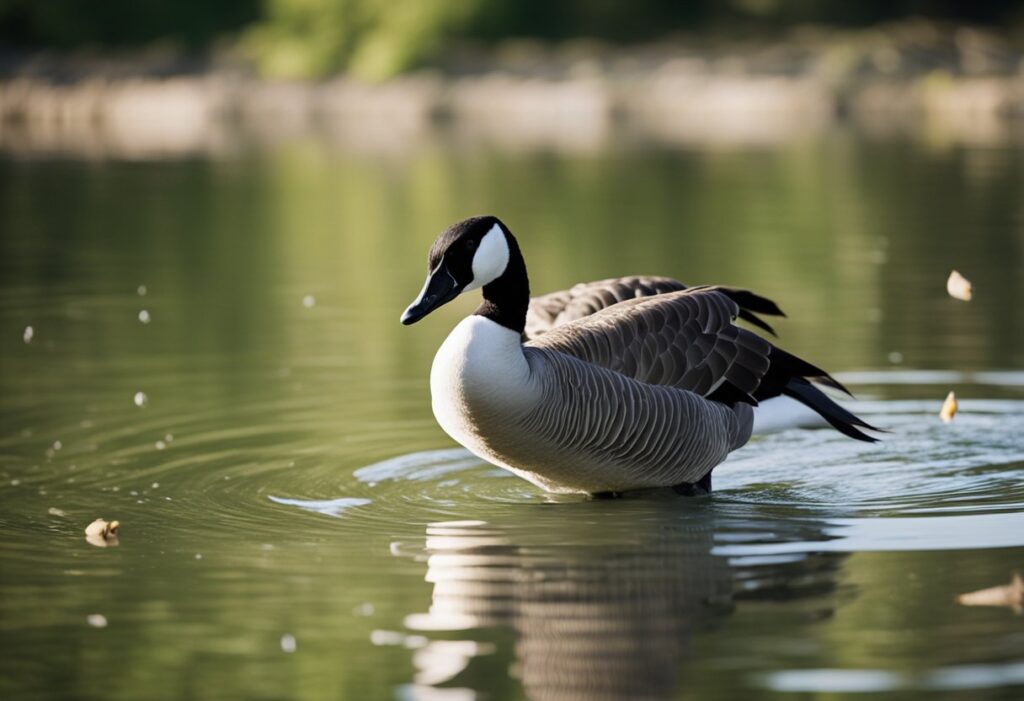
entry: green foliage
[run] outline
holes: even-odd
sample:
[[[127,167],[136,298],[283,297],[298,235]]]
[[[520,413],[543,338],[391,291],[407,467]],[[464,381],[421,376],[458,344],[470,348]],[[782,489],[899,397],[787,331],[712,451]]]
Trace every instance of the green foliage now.
[[[767,32],[805,22],[856,26],[913,15],[977,22],[998,22],[1024,17],[1024,0],[865,0],[855,3],[842,0],[629,0],[358,0],[73,0],[0,0],[0,44],[34,49],[136,46],[159,40],[171,40],[193,51],[204,51],[220,36],[241,31],[240,47],[266,75],[282,77],[314,77],[346,69],[368,79],[384,78],[433,61],[451,41],[468,40],[484,43],[515,37],[555,40],[588,36],[613,42],[648,41],[676,32],[739,31]]]
[[[497,41],[511,37],[530,37],[553,40],[581,37],[594,37],[615,42],[642,41],[660,38],[672,32],[741,29],[765,32],[799,23],[822,22],[843,25],[861,25],[909,15],[962,18],[972,21],[997,21],[1022,6],[1021,0],[973,0],[970,4],[952,0],[866,0],[857,4],[838,0],[694,0],[683,3],[670,0],[561,0],[555,3],[548,0],[265,0],[265,19],[246,32],[241,46],[265,74],[281,77],[311,77],[346,69],[368,79],[381,79],[430,62],[453,40]]]
[[[436,54],[447,38],[462,31],[479,15],[484,0],[289,0],[268,0],[266,21],[251,28],[242,39],[243,50],[255,59],[264,73],[279,77],[306,77],[320,75],[344,68],[369,79],[385,78],[421,64]]]
[[[99,0],[0,0],[0,42],[22,47],[66,49],[92,45],[104,47],[111,46],[140,45],[157,40],[172,40],[192,49],[203,49],[219,35],[242,27],[256,20],[260,14],[261,0]]]

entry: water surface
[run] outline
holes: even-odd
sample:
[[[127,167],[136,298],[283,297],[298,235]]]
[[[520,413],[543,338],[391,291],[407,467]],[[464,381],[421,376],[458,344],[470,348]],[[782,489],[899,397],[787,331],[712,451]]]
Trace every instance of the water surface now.
[[[956,594],[1006,583],[1024,564],[1024,268],[1024,149],[1010,144],[965,145],[836,131],[767,144],[673,148],[614,143],[592,153],[457,147],[440,135],[400,154],[331,149],[313,140],[295,140],[221,156],[155,161],[0,158],[0,522],[0,695],[15,699],[662,698],[1015,698],[1024,692],[1024,620],[1009,607],[960,607]],[[430,415],[427,376],[434,349],[475,302],[461,299],[409,329],[396,320],[421,285],[428,245],[445,224],[480,211],[501,215],[521,239],[536,293],[585,280],[639,272],[742,285],[777,300],[790,316],[778,325],[783,346],[838,373],[858,394],[857,412],[891,431],[878,446],[852,442],[831,431],[792,431],[756,439],[718,470],[711,498],[640,497],[607,502],[549,495],[466,454],[441,433]],[[81,532],[97,516],[122,522],[119,547],[93,548]],[[975,281],[976,299],[966,304],[946,297],[943,281],[953,267]],[[947,426],[936,415],[950,388],[961,396],[961,413]]]

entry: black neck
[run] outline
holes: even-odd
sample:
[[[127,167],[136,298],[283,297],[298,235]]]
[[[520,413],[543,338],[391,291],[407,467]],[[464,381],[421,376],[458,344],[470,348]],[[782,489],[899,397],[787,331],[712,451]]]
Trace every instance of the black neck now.
[[[530,297],[529,284],[525,263],[517,243],[513,237],[509,234],[509,260],[503,275],[482,288],[483,302],[474,313],[489,319],[520,334],[524,332],[527,311]]]

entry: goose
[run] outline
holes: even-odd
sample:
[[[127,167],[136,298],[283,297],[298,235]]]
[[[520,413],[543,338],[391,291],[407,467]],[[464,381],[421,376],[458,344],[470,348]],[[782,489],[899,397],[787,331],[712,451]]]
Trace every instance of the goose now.
[[[833,401],[815,383],[850,393],[825,371],[777,347],[758,334],[734,324],[739,318],[773,334],[772,328],[757,315],[784,315],[774,303],[747,290],[721,286],[686,286],[670,278],[634,276],[588,283],[531,300],[526,266],[518,242],[506,225],[495,216],[476,216],[454,223],[438,236],[428,254],[428,274],[422,290],[401,316],[401,323],[411,325],[464,292],[481,289],[482,302],[475,312],[458,323],[437,351],[430,372],[431,409],[442,430],[476,456],[508,470],[549,492],[613,496],[642,489],[671,488],[682,494],[705,494],[711,492],[711,470],[751,438],[755,407],[765,400],[784,395],[804,404],[847,437],[870,442],[877,440],[859,429],[877,430]]]

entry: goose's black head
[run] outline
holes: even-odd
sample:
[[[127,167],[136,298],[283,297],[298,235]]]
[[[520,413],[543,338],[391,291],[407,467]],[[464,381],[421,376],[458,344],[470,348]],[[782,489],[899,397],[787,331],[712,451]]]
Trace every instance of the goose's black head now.
[[[491,285],[504,276],[510,268],[510,261],[516,263],[517,270],[522,267],[520,254],[515,240],[502,222],[494,216],[479,216],[463,220],[451,226],[438,236],[429,253],[427,279],[420,294],[402,315],[401,322],[406,325],[414,323],[463,292]],[[525,286],[525,267],[521,275]]]

